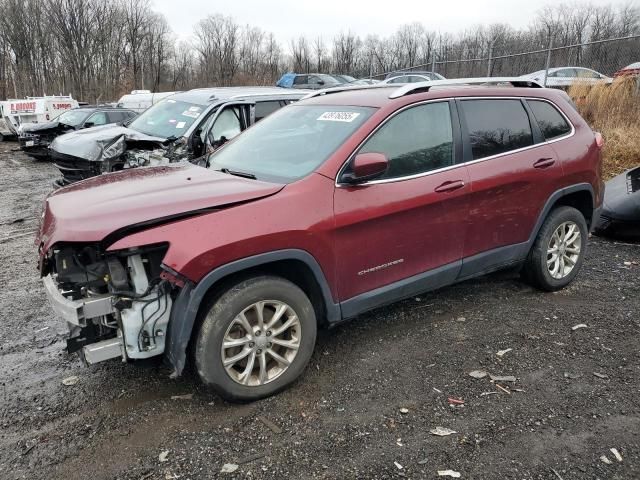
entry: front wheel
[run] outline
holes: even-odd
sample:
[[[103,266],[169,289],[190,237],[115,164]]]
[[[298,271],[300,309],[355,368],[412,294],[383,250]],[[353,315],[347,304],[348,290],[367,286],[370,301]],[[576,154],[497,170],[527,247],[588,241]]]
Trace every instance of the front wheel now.
[[[234,401],[252,401],[271,395],[285,388],[301,375],[313,352],[316,338],[317,322],[312,304],[303,291],[293,283],[278,277],[260,276],[243,281],[226,291],[209,309],[198,333],[195,346],[195,362],[197,371],[202,381],[226,399]]]
[[[523,277],[534,286],[543,290],[553,291],[564,288],[576,277],[584,259],[588,234],[586,222],[581,212],[573,207],[564,206],[553,210],[543,224],[523,267]]]

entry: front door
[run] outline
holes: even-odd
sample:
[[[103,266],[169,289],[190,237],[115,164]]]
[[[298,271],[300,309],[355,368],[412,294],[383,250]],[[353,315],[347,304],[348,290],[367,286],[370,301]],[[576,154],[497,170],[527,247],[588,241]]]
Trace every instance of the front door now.
[[[452,104],[446,101],[438,101],[410,107],[398,113],[381,126],[362,146],[357,153],[376,152],[385,154],[389,161],[389,169],[382,177],[358,186],[341,185],[339,177],[334,197],[336,232],[336,251],[339,295],[342,301],[353,299],[343,305],[343,315],[350,316],[366,309],[453,281],[459,270],[464,241],[465,221],[467,214],[466,194],[468,190],[468,179],[466,167],[455,163],[459,154],[457,121],[452,121]]]

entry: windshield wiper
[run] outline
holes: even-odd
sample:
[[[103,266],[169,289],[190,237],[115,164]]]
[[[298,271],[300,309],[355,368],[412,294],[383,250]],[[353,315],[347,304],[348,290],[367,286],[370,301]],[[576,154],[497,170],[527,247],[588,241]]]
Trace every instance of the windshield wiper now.
[[[243,172],[234,170],[231,170],[225,167],[224,167],[219,170],[219,171],[223,173],[237,176],[250,179],[257,179],[257,177],[253,174],[247,172]]]

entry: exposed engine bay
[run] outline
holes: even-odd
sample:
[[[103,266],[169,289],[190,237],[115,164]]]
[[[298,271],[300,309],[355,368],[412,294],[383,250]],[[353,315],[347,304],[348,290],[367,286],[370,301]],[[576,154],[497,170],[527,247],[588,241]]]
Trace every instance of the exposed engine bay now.
[[[79,351],[85,363],[92,364],[118,357],[124,359],[144,359],[164,353],[166,335],[173,301],[172,296],[173,285],[162,277],[161,262],[167,247],[160,245],[113,253],[103,253],[97,245],[83,245],[68,244],[57,247],[49,254],[46,265],[49,274],[45,278],[45,284],[53,307],[67,322],[70,332],[66,348],[71,353]]]

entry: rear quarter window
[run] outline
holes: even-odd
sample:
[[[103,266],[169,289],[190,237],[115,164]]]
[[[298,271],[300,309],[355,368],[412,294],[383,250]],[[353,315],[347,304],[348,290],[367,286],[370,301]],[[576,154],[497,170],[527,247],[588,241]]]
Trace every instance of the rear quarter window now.
[[[467,127],[472,154],[474,160],[492,156],[533,145],[533,136],[528,114],[519,99],[490,99],[486,100],[464,100],[460,102],[463,117]]]
[[[539,100],[526,100],[546,140],[557,138],[565,135],[571,132],[571,127],[562,114],[558,111],[556,107],[547,102]]]

